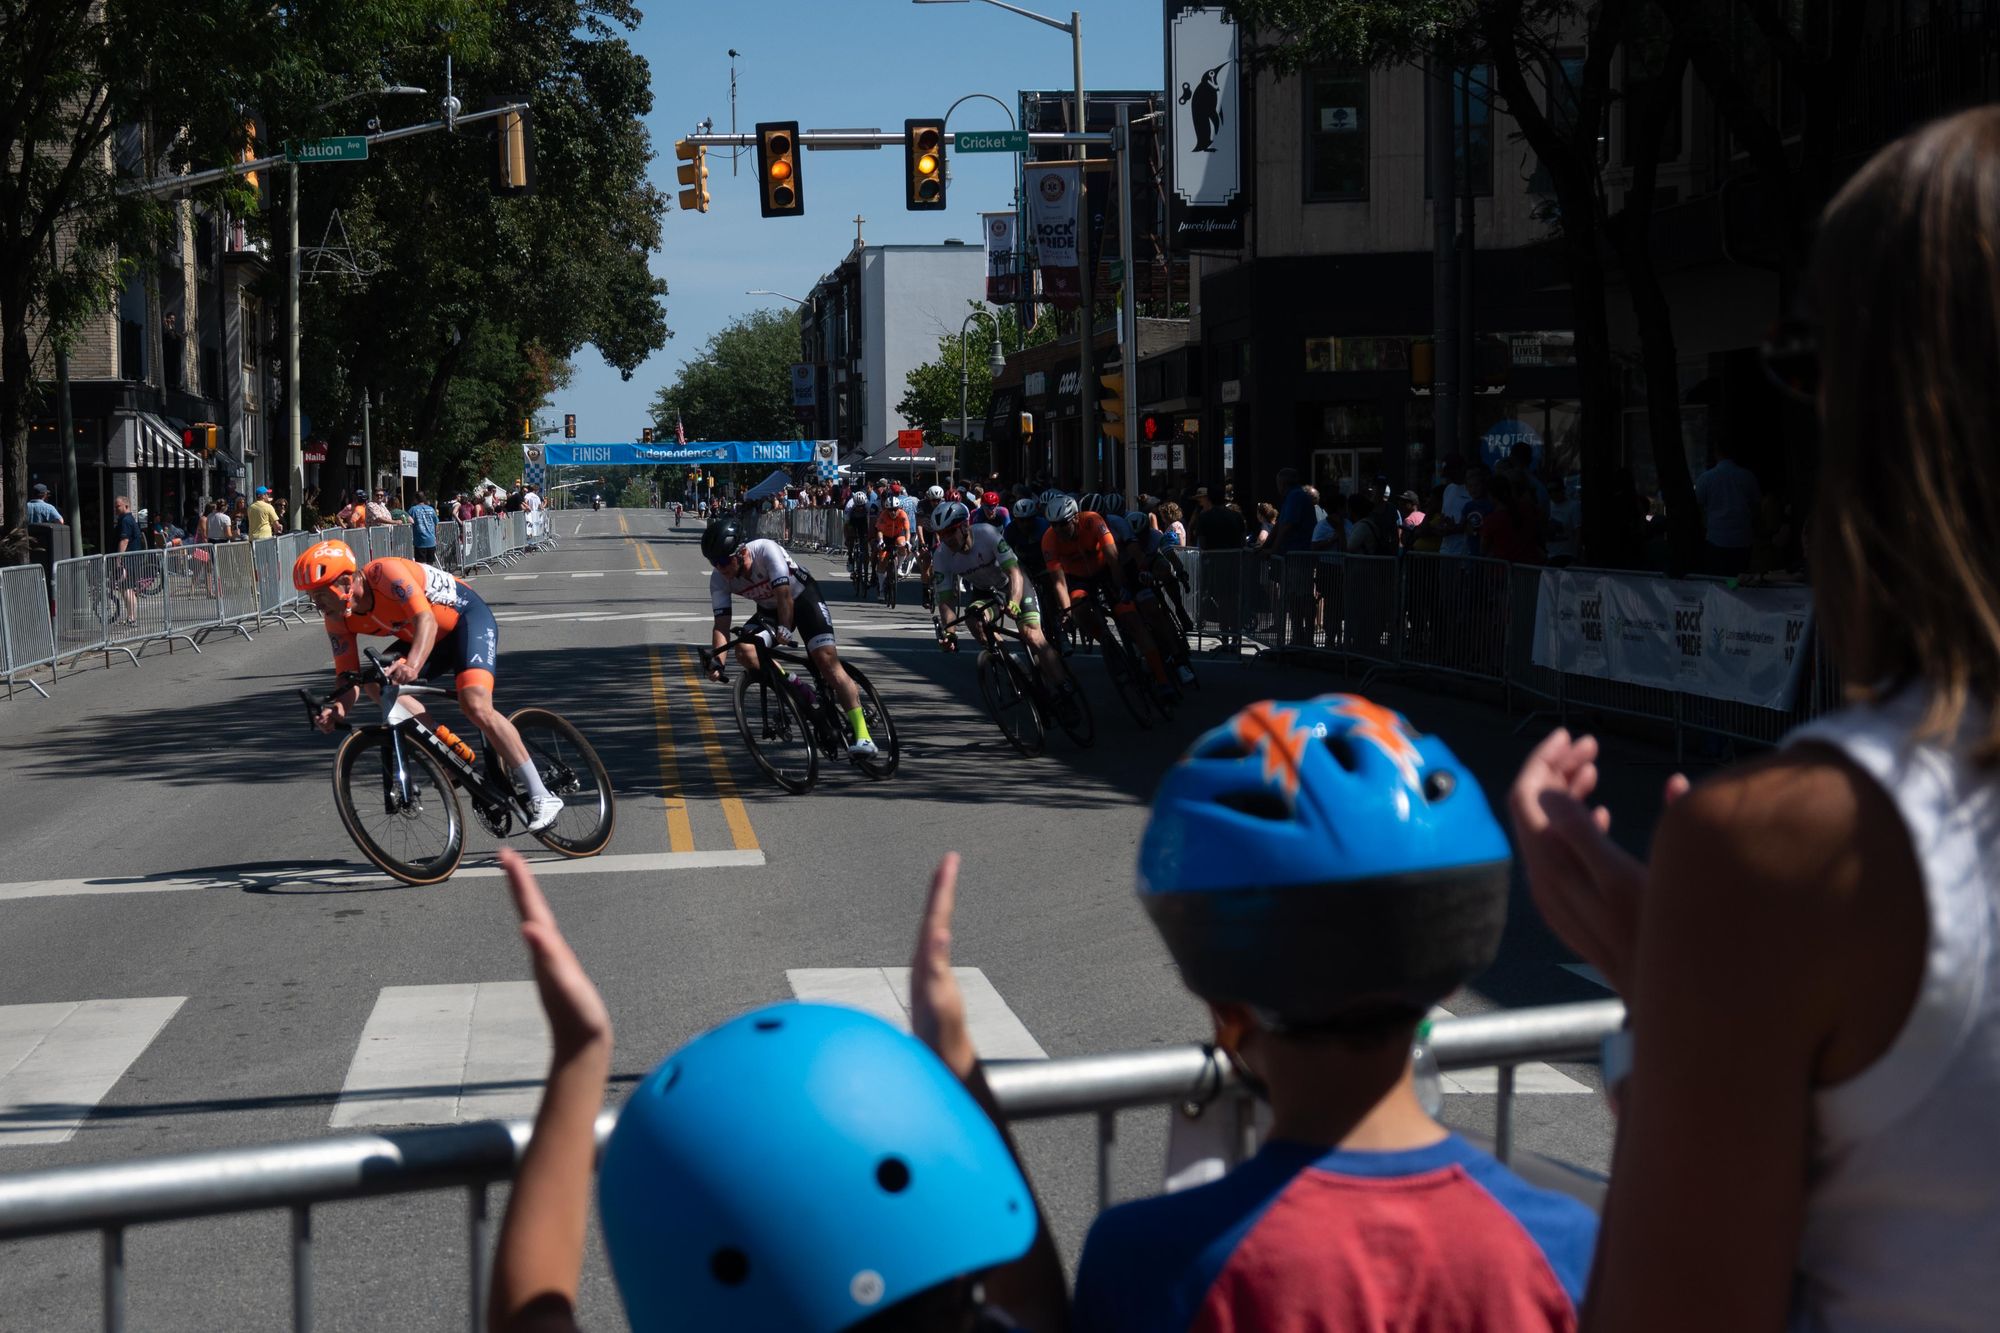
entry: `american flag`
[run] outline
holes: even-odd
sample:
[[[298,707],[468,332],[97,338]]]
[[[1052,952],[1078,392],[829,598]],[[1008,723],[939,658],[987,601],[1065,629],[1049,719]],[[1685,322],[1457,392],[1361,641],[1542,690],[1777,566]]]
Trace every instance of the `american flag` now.
[[[685,447],[687,442],[684,426],[680,415],[677,411],[676,420],[676,441],[678,446]]]

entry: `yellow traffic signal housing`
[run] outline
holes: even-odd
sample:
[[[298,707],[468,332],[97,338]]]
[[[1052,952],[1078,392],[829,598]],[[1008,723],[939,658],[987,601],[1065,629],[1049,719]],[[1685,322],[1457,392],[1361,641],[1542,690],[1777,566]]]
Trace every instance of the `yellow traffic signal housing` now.
[[[1122,372],[1100,375],[1100,383],[1108,395],[1099,400],[1099,412],[1102,432],[1105,436],[1122,442],[1125,438],[1124,407],[1124,394],[1125,380]]]
[[[651,443],[655,442],[655,427],[642,427],[642,432],[641,443]]]
[[[566,440],[574,440],[577,436],[577,419],[575,414],[569,413],[564,416],[564,435]]]
[[[522,437],[525,441],[533,439],[532,419],[523,419],[522,424]]]
[[[759,179],[761,215],[766,218],[802,216],[804,209],[797,121],[758,123],[755,128],[757,139],[757,163]]]
[[[493,187],[494,193],[510,196],[528,195],[534,192],[535,182],[532,125],[529,111],[517,110],[504,113],[495,120],[496,155]],[[525,99],[509,98],[509,104]]]
[[[254,122],[245,122],[245,144],[240,161],[247,163],[257,159],[258,155],[256,126]],[[253,193],[260,193],[259,171],[251,170],[244,173],[244,179]]]
[[[911,211],[937,211],[946,208],[946,159],[943,121],[938,119],[908,119],[905,123],[905,149],[906,171],[905,208]]]
[[[706,148],[681,140],[675,143],[675,155],[681,164],[677,169],[677,178],[682,188],[679,193],[678,202],[682,211],[705,213],[708,209],[710,200],[707,183]]]

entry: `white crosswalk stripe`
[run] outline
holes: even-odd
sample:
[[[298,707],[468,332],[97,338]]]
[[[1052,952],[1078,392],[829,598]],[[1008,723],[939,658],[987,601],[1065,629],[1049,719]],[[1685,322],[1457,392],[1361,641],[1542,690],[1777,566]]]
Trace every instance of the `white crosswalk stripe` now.
[[[787,969],[786,977],[797,998],[846,1004],[877,1015],[908,1032],[909,1024],[910,969],[906,967]],[[980,969],[972,967],[954,967],[966,1004],[968,1028],[976,1051],[985,1059],[1045,1059],[1045,1052]]]
[[[1544,1062],[1528,1062],[1515,1068],[1515,1092],[1519,1095],[1592,1095],[1594,1089],[1569,1077]],[[1497,1095],[1499,1070],[1495,1067],[1450,1070],[1441,1075],[1445,1093]],[[1432,1021],[1453,1017],[1449,1010],[1434,1005],[1429,1014]]]
[[[551,1041],[533,981],[497,982],[384,987],[369,1017],[329,1123],[332,1128],[449,1123],[535,1115],[551,1053]]]
[[[0,1147],[61,1144],[66,1143],[185,1002],[185,996],[92,1000],[0,1006]]]

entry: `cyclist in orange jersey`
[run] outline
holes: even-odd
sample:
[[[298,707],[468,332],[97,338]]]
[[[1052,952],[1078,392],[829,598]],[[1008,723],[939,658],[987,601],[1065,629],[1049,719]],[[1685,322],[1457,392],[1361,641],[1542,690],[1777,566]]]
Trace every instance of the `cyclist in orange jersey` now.
[[[1130,591],[1122,586],[1122,568],[1117,541],[1100,515],[1081,511],[1075,497],[1060,495],[1046,505],[1045,513],[1050,525],[1041,543],[1056,603],[1063,611],[1075,610],[1088,634],[1105,641],[1109,628],[1103,623],[1101,607],[1109,607],[1121,631],[1147,662],[1157,696],[1174,694],[1161,654],[1138,617]],[[1089,593],[1087,600],[1077,602],[1077,593]]]

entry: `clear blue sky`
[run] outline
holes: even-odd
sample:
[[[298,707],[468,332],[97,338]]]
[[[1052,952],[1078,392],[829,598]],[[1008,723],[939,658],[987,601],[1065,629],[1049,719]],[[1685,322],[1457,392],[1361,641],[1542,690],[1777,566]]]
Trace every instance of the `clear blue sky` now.
[[[650,65],[655,103],[649,124],[656,152],[652,178],[670,197],[678,194],[672,144],[706,115],[720,132],[729,129],[729,49],[738,50],[738,127],[746,133],[757,120],[798,120],[803,128],[877,128],[898,133],[908,117],[939,115],[964,93],[990,93],[1014,109],[1020,88],[1070,89],[1073,82],[1069,35],[983,3],[915,5],[908,0],[739,0],[734,4],[646,4],[645,19],[631,39]],[[669,211],[653,270],[668,282],[667,321],[675,336],[625,383],[590,347],[577,354],[574,380],[551,404],[551,413],[577,412],[582,440],[635,439],[653,396],[725,323],[753,309],[787,303],[744,293],[762,287],[802,297],[851,247],[858,212],[869,243],[934,243],[953,237],[980,244],[979,212],[1012,207],[1011,157],[1001,154],[956,156],[945,212],[908,212],[901,206],[902,152],[893,147],[873,152],[809,152],[801,163],[806,209],[804,218],[762,220],[757,205],[752,155],[745,154],[734,179],[724,150],[709,154],[711,207],[707,215]],[[1086,89],[1159,88],[1163,78],[1161,0],[1030,0],[1024,6],[1066,21],[1072,3],[1081,13]],[[975,98],[952,114],[951,130],[1005,128],[1007,116],[991,102]]]

